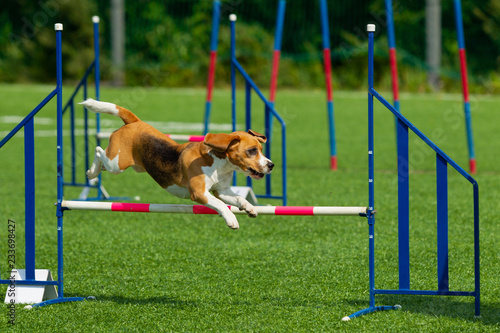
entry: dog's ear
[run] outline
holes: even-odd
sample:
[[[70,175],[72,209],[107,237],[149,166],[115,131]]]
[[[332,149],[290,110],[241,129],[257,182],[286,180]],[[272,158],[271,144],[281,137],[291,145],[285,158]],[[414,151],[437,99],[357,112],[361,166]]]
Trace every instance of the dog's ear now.
[[[224,152],[228,150],[230,146],[240,143],[240,137],[236,134],[228,134],[222,133],[216,134],[208,133],[205,137],[204,144],[220,152]]]
[[[256,132],[250,129],[249,129],[247,133],[251,135],[256,137],[259,142],[264,143],[268,140],[267,139],[266,136]]]

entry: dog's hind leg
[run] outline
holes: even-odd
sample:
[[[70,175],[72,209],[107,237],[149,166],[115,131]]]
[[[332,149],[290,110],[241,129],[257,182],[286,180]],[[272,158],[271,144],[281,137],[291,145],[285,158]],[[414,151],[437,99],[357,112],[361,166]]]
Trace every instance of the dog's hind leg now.
[[[86,174],[89,179],[93,179],[97,177],[101,171],[102,163],[101,156],[103,156],[106,158],[104,150],[100,147],[98,145],[95,150],[94,160],[89,170],[87,170]]]
[[[120,169],[119,162],[119,155],[116,155],[112,160],[107,156],[105,151],[100,147],[96,147],[94,161],[91,167],[87,172],[87,176],[90,180],[98,176],[101,170],[105,170],[113,174],[119,174],[125,170]]]

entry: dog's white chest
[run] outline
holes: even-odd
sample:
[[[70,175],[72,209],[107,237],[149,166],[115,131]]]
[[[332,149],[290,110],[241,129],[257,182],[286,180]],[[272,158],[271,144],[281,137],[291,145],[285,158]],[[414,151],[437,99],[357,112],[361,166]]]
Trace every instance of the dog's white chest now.
[[[202,167],[202,171],[205,176],[205,185],[207,191],[219,189],[229,187],[232,177],[233,173],[235,170],[234,166],[225,159],[220,159],[214,156],[214,163],[210,166]]]

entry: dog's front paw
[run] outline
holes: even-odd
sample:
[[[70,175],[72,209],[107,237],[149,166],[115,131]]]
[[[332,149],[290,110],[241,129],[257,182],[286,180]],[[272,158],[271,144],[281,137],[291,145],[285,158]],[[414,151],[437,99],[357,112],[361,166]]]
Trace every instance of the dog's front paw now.
[[[93,173],[90,169],[88,170],[87,170],[86,174],[88,178],[89,179],[93,179],[97,177],[98,176],[98,172],[97,175],[94,171]]]
[[[256,210],[253,205],[249,204],[251,203],[247,203],[242,206],[241,210],[244,210],[247,214],[249,217],[254,218],[258,216],[258,214]]]
[[[227,226],[234,230],[239,229],[239,224],[237,220],[235,215],[232,212],[231,214],[223,215],[224,220],[225,219]]]

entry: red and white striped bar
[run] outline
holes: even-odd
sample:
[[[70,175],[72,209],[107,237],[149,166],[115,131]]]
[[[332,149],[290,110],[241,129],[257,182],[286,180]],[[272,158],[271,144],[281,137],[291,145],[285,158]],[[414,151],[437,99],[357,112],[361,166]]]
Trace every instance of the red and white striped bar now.
[[[202,205],[157,204],[135,203],[103,202],[79,201],[62,201],[62,209],[75,210],[105,211],[126,212],[161,213],[205,214],[219,214],[214,210]],[[321,206],[254,206],[259,215],[303,216],[366,216],[367,211],[367,207],[343,207]],[[234,214],[246,215],[246,213],[233,206],[227,206]]]
[[[205,137],[202,135],[184,135],[178,134],[180,135],[172,134],[166,134],[167,136],[176,141],[191,142],[203,142]],[[111,135],[111,133],[105,132],[101,132],[97,134],[97,138],[101,140],[105,139],[109,139]]]

